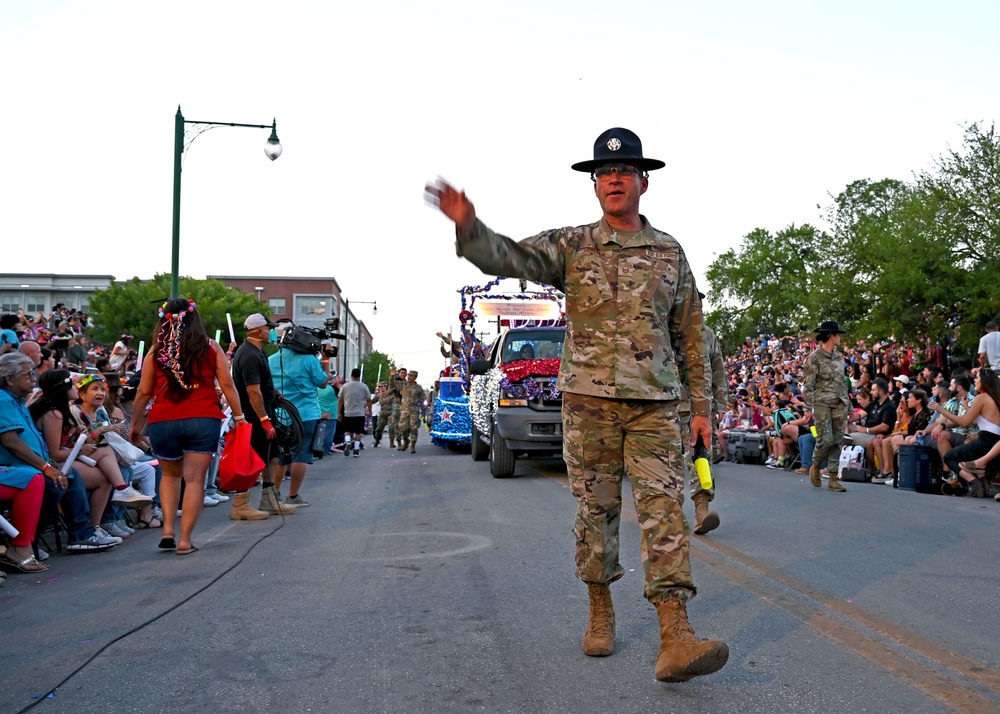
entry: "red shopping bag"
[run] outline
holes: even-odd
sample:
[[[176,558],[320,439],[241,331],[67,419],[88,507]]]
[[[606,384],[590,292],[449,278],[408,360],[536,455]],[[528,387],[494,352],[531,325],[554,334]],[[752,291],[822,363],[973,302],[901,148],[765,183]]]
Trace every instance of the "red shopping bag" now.
[[[243,422],[227,434],[226,441],[219,463],[220,486],[223,491],[233,491],[248,490],[254,486],[258,476],[265,467],[265,463],[252,448],[250,443],[252,428],[250,424]]]

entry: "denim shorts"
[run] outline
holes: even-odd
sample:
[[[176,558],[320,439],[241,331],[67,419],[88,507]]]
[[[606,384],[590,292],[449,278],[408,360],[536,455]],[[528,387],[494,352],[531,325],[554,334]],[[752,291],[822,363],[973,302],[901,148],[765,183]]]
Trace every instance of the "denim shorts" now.
[[[147,432],[154,452],[158,459],[171,461],[183,459],[184,453],[194,453],[215,454],[218,449],[222,422],[217,418],[189,418],[152,423],[148,425]]]
[[[312,450],[312,445],[318,420],[302,420],[302,427],[303,425],[301,441],[298,449],[296,453],[289,455],[282,455],[279,461],[283,466],[292,463],[312,464],[314,461]]]

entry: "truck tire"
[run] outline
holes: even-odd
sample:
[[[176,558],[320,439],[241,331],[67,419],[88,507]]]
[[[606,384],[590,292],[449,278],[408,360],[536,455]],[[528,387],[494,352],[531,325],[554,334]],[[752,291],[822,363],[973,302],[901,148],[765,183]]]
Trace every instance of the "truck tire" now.
[[[512,476],[514,472],[515,462],[515,456],[507,446],[496,425],[494,424],[491,437],[490,449],[489,453],[490,459],[490,467],[491,475],[495,478],[508,478]]]
[[[480,433],[474,425],[472,429],[471,454],[474,461],[482,461],[487,459],[489,455],[490,446],[484,442]]]

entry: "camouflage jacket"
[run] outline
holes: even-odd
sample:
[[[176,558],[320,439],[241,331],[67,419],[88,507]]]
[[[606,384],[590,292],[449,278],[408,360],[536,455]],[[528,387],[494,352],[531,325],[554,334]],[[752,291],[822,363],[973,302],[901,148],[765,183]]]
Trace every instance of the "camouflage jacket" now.
[[[713,412],[721,413],[726,410],[729,394],[728,384],[725,373],[724,358],[716,335],[709,327],[705,326],[704,330],[707,350],[712,379],[712,394]]]
[[[416,382],[410,383],[407,382],[401,391],[401,410],[411,413],[418,413],[425,398],[425,393],[421,386]]]
[[[611,398],[670,401],[683,398],[675,353],[681,351],[689,368],[689,386],[694,414],[707,416],[710,411],[701,304],[690,267],[679,243],[668,234],[654,229],[642,216],[643,230],[630,238],[620,237],[603,221],[587,225],[550,230],[518,242],[497,234],[478,220],[469,232],[456,230],[457,252],[488,274],[529,279],[555,286],[566,294],[567,334],[557,385],[561,391]]]
[[[828,352],[819,346],[807,359],[804,372],[803,390],[805,403],[810,410],[816,405],[834,407],[840,405],[850,405],[849,396],[845,380],[845,361],[838,351]]]

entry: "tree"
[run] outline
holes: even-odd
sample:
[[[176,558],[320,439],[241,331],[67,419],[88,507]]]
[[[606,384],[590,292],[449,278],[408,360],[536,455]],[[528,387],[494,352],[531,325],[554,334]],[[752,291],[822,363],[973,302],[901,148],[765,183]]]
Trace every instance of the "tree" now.
[[[373,351],[364,358],[360,363],[363,371],[363,380],[368,386],[373,394],[379,380],[386,381],[388,375],[396,370],[395,362],[384,353],[377,351]]]
[[[170,293],[170,274],[156,274],[152,280],[143,281],[136,277],[122,283],[114,283],[105,291],[94,293],[90,303],[90,312],[95,324],[91,334],[98,342],[113,343],[121,334],[128,333],[150,345],[153,331],[159,319],[157,311]],[[258,311],[268,317],[270,313],[265,304],[254,297],[229,287],[220,281],[207,279],[201,280],[182,277],[180,281],[181,295],[194,300],[198,311],[210,336],[214,338],[216,330],[220,330],[223,345],[229,342],[226,314],[231,314],[237,341],[243,338],[242,324],[247,316]]]
[[[773,234],[760,227],[745,235],[738,249],[730,249],[718,257],[709,267],[706,274],[712,302],[719,307],[707,315],[707,322],[727,344],[738,344],[748,335],[764,332],[781,335],[796,332],[815,321],[816,310],[814,293],[817,271],[822,264],[826,245],[830,242],[829,236],[808,224],[797,226],[793,224]]]

